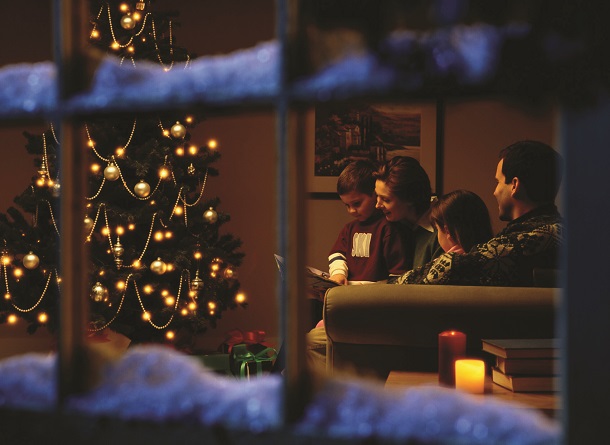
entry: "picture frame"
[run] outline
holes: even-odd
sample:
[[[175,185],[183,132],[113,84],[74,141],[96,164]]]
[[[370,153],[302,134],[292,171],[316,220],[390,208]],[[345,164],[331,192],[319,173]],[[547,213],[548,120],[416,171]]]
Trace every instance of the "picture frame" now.
[[[437,175],[437,119],[435,103],[402,104],[385,103],[373,104],[364,103],[338,103],[318,105],[308,117],[308,127],[313,130],[307,158],[307,190],[313,198],[338,198],[336,191],[337,178],[343,167],[351,160],[369,158],[382,162],[398,155],[412,156],[418,160],[429,176],[433,194],[438,192]]]

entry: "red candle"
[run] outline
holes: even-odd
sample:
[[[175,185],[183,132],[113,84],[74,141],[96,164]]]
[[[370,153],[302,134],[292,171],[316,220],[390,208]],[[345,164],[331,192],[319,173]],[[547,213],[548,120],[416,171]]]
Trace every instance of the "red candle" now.
[[[444,331],[439,334],[438,339],[438,369],[439,383],[443,385],[455,387],[455,360],[464,357],[466,352],[466,334],[456,331]]]

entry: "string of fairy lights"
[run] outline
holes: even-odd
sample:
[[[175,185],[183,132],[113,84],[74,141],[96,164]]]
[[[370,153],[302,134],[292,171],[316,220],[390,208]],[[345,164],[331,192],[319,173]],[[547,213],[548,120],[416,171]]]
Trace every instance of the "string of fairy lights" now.
[[[169,220],[179,217],[184,219],[185,228],[189,226],[188,215],[189,209],[199,205],[203,197],[208,177],[207,167],[199,184],[195,200],[189,203],[183,187],[179,187],[167,222],[163,220],[157,211],[152,215],[145,243],[136,250],[136,255],[130,259],[125,258],[126,250],[120,239],[127,231],[136,231],[136,223],[129,222],[111,227],[106,202],[95,203],[107,185],[120,179],[124,190],[134,199],[155,205],[155,197],[164,181],[171,181],[176,189],[178,184],[168,155],[158,169],[157,182],[153,188],[143,178],[131,186],[122,173],[121,164],[126,157],[138,125],[135,118],[131,129],[125,140],[109,157],[103,156],[97,148],[95,139],[88,125],[85,125],[87,145],[96,160],[90,165],[91,173],[101,177],[97,192],[87,197],[87,212],[83,221],[86,234],[85,243],[89,243],[98,231],[108,242],[107,254],[111,255],[117,271],[126,270],[127,276],[115,283],[121,297],[116,301],[111,301],[108,290],[99,280],[91,287],[90,300],[115,308],[114,316],[102,324],[88,327],[91,332],[103,331],[114,322],[122,310],[129,287],[132,286],[140,306],[142,319],[157,330],[166,330],[165,337],[169,340],[174,339],[175,333],[168,329],[175,316],[188,316],[196,313],[199,306],[199,293],[204,287],[204,282],[200,274],[200,261],[203,255],[197,244],[192,256],[196,263],[195,276],[191,278],[191,272],[186,269],[180,272],[177,285],[177,294],[173,295],[168,288],[157,289],[149,284],[137,283],[135,273],[146,267],[143,262],[152,242],[162,242],[175,236],[170,229]],[[34,312],[41,304],[53,281],[60,292],[61,278],[56,270],[38,270],[44,277],[45,286],[35,302],[25,307],[16,300],[9,284],[9,271],[16,284],[27,278],[27,274],[39,268],[40,259],[33,250],[21,257],[22,269],[10,253],[5,241],[0,260],[1,273],[5,287],[5,298],[17,312],[8,315],[6,319],[9,325],[18,322],[18,313]],[[164,63],[156,41],[157,35],[152,14],[144,12],[147,2],[137,1],[134,10],[126,3],[120,4],[121,26],[127,30],[136,30],[128,42],[121,43],[117,40],[113,27],[112,11],[109,4],[102,5],[97,16],[98,21],[103,13],[107,11],[112,39],[111,49],[127,48],[129,53],[134,54],[133,39],[142,37],[147,21],[150,21],[159,63],[168,71],[174,66],[174,62]],[[60,198],[59,170],[56,179],[51,178],[45,132],[42,136],[43,150],[41,164],[31,189],[35,194],[35,187],[48,188],[52,197]],[[238,276],[234,267],[215,257],[211,262],[208,274],[212,278],[234,279]],[[170,315],[162,323],[154,320],[153,313],[147,306],[146,298],[158,293]],[[187,127],[179,120],[167,128],[159,118],[158,125],[162,137],[183,140],[187,134]],[[175,270],[175,265],[159,257],[148,265],[148,269],[157,276]],[[201,149],[195,145],[179,144],[174,152],[175,157],[197,156]],[[218,215],[214,207],[209,207],[202,214],[205,223],[212,225],[218,221]],[[59,237],[59,232],[51,203],[44,199],[55,232]],[[210,299],[204,302],[209,315],[213,316],[217,308],[217,303]],[[41,310],[36,317],[40,324],[45,324],[50,316]],[[244,292],[238,292],[234,297],[236,303],[241,304],[247,300]],[[95,24],[90,35],[90,39],[100,39],[101,33]],[[34,227],[38,224],[40,206],[37,202],[33,220]],[[216,150],[218,145],[214,139],[207,142],[208,150]],[[189,175],[195,175],[195,168],[192,161],[187,170]],[[59,148],[59,142],[51,123],[51,135]],[[188,125],[193,122],[192,116],[186,116],[183,121]],[[171,49],[172,35],[171,20],[169,30]],[[97,273],[102,277],[105,273],[103,268]]]

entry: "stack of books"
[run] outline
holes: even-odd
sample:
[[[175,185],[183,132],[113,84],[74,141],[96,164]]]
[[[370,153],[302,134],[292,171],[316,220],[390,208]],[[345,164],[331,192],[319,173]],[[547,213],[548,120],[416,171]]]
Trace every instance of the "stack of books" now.
[[[559,347],[557,339],[482,339],[482,350],[494,355],[496,359],[495,366],[492,367],[492,381],[497,384],[515,392],[550,392],[559,390]]]

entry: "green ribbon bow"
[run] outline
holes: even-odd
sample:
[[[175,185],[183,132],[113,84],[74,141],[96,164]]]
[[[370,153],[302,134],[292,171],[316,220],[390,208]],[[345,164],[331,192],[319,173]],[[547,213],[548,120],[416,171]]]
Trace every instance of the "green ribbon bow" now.
[[[256,364],[256,375],[262,375],[262,363],[265,362],[272,361],[277,357],[277,353],[275,349],[268,347],[255,354],[249,351],[244,343],[233,347],[233,354],[235,362],[240,363],[240,372],[239,374],[240,378],[250,378],[250,370],[248,364],[255,362]],[[270,356],[269,353],[273,353]]]

